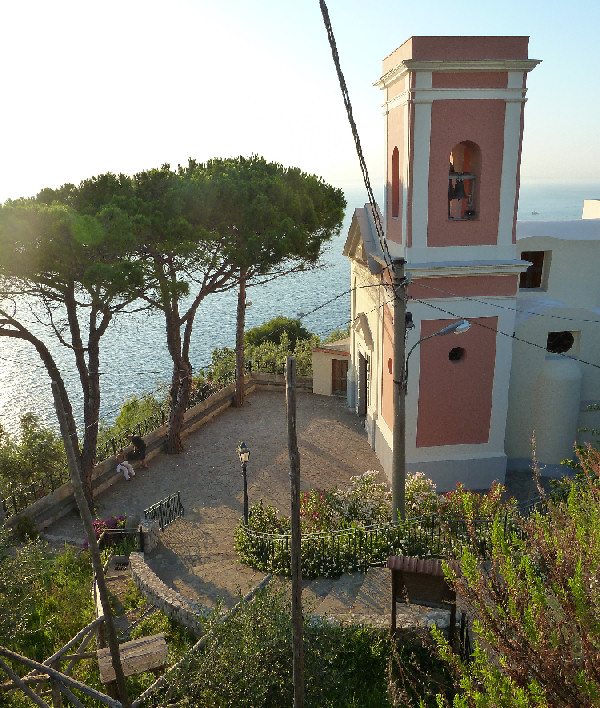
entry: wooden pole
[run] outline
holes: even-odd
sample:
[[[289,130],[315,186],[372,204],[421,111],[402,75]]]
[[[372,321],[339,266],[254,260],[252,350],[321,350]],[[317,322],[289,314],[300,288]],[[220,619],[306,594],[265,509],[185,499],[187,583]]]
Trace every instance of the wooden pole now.
[[[243,407],[244,399],[245,369],[244,338],[246,303],[246,268],[240,268],[240,273],[236,323],[236,353],[235,357],[236,361],[235,366],[236,383],[235,402],[235,407]]]
[[[300,460],[297,443],[296,426],[296,362],[294,357],[287,356],[286,361],[286,390],[288,446],[290,465],[291,497],[291,566],[292,600],[293,654],[294,708],[304,708],[304,663],[303,638],[302,593],[301,547],[300,512]]]
[[[397,522],[399,517],[403,522],[405,518],[406,453],[405,444],[405,397],[406,393],[405,366],[406,303],[404,296],[405,281],[404,270],[405,260],[401,258],[393,261],[394,320],[393,397],[394,420],[393,425],[392,473],[392,521]]]
[[[120,699],[123,708],[129,708],[131,704],[128,695],[122,666],[120,658],[119,645],[114,624],[112,610],[110,606],[109,597],[102,564],[100,551],[98,547],[92,516],[88,506],[83,487],[80,463],[73,446],[62,401],[56,383],[52,382],[54,401],[66,454],[71,483],[78,508],[88,540],[88,547],[92,561],[104,616],[104,622]]]

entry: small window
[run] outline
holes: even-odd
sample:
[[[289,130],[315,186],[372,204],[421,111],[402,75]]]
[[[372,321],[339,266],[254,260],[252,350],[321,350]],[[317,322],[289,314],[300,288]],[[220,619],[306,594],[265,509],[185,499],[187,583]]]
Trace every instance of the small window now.
[[[548,352],[558,354],[563,354],[573,350],[575,342],[575,337],[573,332],[569,331],[560,331],[556,332],[548,332],[547,343],[546,348]]]
[[[521,260],[528,261],[532,264],[520,275],[519,288],[541,288],[543,285],[543,280],[545,256],[545,251],[526,251],[521,253]]]
[[[477,145],[469,141],[465,141],[454,146],[450,154],[449,167],[448,196],[448,219],[457,220],[471,220],[477,218],[478,213],[477,200],[476,179],[480,171],[480,151]]]
[[[455,347],[450,350],[448,357],[450,361],[454,362],[458,362],[464,360],[466,353],[465,349],[461,347]]]

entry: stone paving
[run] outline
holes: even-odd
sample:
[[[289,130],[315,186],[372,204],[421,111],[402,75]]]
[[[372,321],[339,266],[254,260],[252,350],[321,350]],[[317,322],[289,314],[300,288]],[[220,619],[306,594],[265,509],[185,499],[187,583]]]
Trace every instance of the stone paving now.
[[[241,409],[230,408],[187,437],[185,452],[177,456],[158,454],[149,460],[149,469],[136,468],[136,476],[129,481],[120,480],[96,499],[99,519],[126,513],[133,522],[143,515],[143,509],[176,491],[180,492],[186,515],[162,532],[160,546],[145,558],[151,568],[165,583],[189,598],[209,607],[219,603],[228,608],[263,579],[264,574],[240,564],[233,549],[233,532],[243,512],[242,476],[236,449],[239,441],[244,440],[252,452],[248,466],[248,491],[250,504],[259,499],[288,513],[290,489],[285,393],[281,391],[259,391],[250,395]],[[301,488],[345,487],[352,476],[377,469],[384,480],[381,466],[369,444],[358,417],[347,407],[344,399],[297,392],[297,433],[301,464]],[[373,569],[366,575],[359,573],[348,574],[337,580],[318,579],[306,584],[305,594],[316,614],[366,618],[380,625],[389,622],[389,578],[385,569]],[[51,542],[81,544],[84,536],[79,515],[73,514],[48,529],[47,537]],[[537,490],[529,472],[509,477],[510,492],[522,500],[537,495]],[[408,611],[405,624],[429,622],[427,611],[415,608]]]

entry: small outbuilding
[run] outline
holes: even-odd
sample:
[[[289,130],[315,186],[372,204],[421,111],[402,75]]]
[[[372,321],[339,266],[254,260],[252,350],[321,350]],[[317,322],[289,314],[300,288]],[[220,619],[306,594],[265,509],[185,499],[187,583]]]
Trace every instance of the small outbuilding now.
[[[317,347],[312,350],[313,382],[313,393],[323,395],[347,395],[347,380],[350,358],[350,339],[346,338],[335,342]]]

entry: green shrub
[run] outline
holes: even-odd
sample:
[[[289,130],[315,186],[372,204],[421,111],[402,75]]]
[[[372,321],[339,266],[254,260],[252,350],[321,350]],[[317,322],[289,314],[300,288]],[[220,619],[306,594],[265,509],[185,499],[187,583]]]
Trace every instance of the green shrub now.
[[[302,326],[300,319],[293,319],[280,315],[264,323],[245,332],[244,337],[244,342],[246,346],[257,346],[269,342],[276,345],[280,343],[283,335],[285,334],[292,350],[299,340],[311,339],[311,334],[306,328]]]
[[[103,449],[112,438],[124,438],[140,423],[164,410],[166,405],[165,400],[166,394],[163,385],[159,385],[155,393],[149,393],[138,396],[134,394],[126,399],[122,405],[114,423],[110,426],[103,419],[100,423],[98,437],[98,449]]]
[[[312,349],[320,345],[320,338],[303,328],[297,329],[295,324],[290,329],[284,326],[280,329],[271,323],[283,321],[299,324],[299,321],[286,318],[277,318],[245,333],[245,360],[253,371],[272,373],[283,373],[287,356],[295,356],[297,376],[312,376]],[[213,350],[206,376],[208,380],[229,382],[234,380],[235,370],[235,350],[228,347],[221,347]],[[264,332],[272,334],[265,337]],[[258,334],[259,329],[262,334]]]
[[[53,430],[44,426],[36,415],[32,413],[25,413],[20,420],[20,430],[16,440],[0,425],[0,493],[6,496],[19,488],[33,483],[44,485],[50,475],[60,477],[65,474],[66,466],[66,458],[62,441],[59,435]]]
[[[439,513],[445,517],[456,519],[493,518],[499,514],[508,512],[514,515],[516,508],[516,500],[512,498],[508,500],[504,500],[505,487],[497,482],[494,482],[488,492],[483,494],[466,489],[462,483],[457,483],[456,489],[443,495],[439,507]]]
[[[14,526],[14,534],[19,542],[33,541],[38,538],[39,534],[35,521],[29,515],[20,515]]]
[[[268,588],[257,594],[251,603],[245,603],[239,612],[222,623],[220,614],[216,612],[212,620],[213,631],[208,634],[204,650],[180,672],[170,690],[172,702],[180,706],[201,706],[211,708],[219,706],[287,708],[293,704],[292,653],[292,633],[289,590],[283,587]],[[317,619],[311,620],[305,614],[304,632],[305,704],[316,708],[361,706],[382,708],[390,704],[386,698],[387,682],[386,678],[390,647],[387,631],[356,625],[340,625]],[[164,700],[157,696],[157,704],[164,705]]]
[[[323,344],[328,344],[332,343],[349,338],[350,336],[350,324],[345,328],[338,328],[328,335],[323,339]]]
[[[600,585],[598,574],[600,563],[600,489],[596,482],[600,475],[600,452],[589,448],[579,454],[579,462],[586,475],[582,483],[572,486],[566,501],[549,501],[546,514],[537,513],[520,522],[518,533],[506,534],[501,516],[496,516],[491,535],[490,557],[483,557],[472,549],[464,549],[461,558],[462,575],[458,577],[448,571],[463,604],[474,619],[474,628],[480,638],[473,663],[464,662],[452,653],[441,636],[436,636],[442,654],[456,673],[456,684],[459,691],[452,704],[458,708],[470,706],[596,706],[600,704]]]
[[[91,592],[92,574],[91,564],[87,553],[78,554],[69,549],[59,554],[52,554],[45,543],[37,541],[11,547],[7,531],[0,530],[0,644],[38,661],[42,661],[79,632],[94,616]]]

